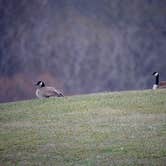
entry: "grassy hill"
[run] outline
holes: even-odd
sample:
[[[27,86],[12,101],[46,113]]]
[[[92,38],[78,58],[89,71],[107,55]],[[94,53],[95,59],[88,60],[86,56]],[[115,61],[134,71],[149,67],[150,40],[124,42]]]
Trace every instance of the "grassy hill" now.
[[[4,166],[9,165],[44,165],[42,166],[50,165],[65,166],[75,165],[90,166],[113,165],[117,166],[128,165],[147,165],[151,166],[155,165],[164,166],[166,162],[166,90],[160,90],[154,91],[149,90],[143,91],[120,92],[95,94],[69,97],[26,101],[21,102],[9,103],[0,105],[0,165]]]

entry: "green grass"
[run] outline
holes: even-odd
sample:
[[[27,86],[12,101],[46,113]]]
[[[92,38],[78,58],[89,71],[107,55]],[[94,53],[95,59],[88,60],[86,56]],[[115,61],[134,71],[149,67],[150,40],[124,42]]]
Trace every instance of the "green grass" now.
[[[148,90],[146,91],[138,91],[106,93],[59,98],[25,101],[5,104],[0,104],[0,166],[22,165],[26,166],[31,165],[45,165],[69,166],[73,165],[92,166],[106,166],[110,165],[117,166],[137,165],[154,166],[162,166],[166,165],[166,90],[160,90],[154,91]]]

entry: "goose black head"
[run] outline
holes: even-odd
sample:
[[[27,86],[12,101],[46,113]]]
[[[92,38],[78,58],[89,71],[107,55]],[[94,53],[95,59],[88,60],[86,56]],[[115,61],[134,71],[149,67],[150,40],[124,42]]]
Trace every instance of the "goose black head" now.
[[[159,76],[159,73],[158,72],[154,72],[152,75],[156,76],[155,77]]]
[[[43,81],[39,81],[34,85],[41,87],[45,87],[45,83]]]

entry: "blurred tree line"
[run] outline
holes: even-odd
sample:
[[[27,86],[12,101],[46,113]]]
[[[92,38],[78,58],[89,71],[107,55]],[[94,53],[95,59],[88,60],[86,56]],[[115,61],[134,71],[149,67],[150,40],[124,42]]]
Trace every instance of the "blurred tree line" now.
[[[0,102],[34,98],[35,96],[35,89],[32,84],[39,79],[43,79],[47,84],[55,86],[63,90],[65,94],[69,95],[74,94],[89,93],[103,91],[113,91],[151,88],[153,83],[152,71],[156,71],[160,72],[162,79],[166,78],[166,72],[164,71],[166,64],[165,50],[166,46],[166,1],[160,0],[115,0],[117,1],[109,0],[41,0],[0,0],[0,92]]]

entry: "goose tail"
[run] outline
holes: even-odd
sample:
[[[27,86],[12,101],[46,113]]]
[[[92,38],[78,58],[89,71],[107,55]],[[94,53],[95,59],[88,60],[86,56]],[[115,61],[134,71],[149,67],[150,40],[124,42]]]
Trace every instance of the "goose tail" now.
[[[64,95],[60,92],[58,95],[58,97],[64,97]]]

